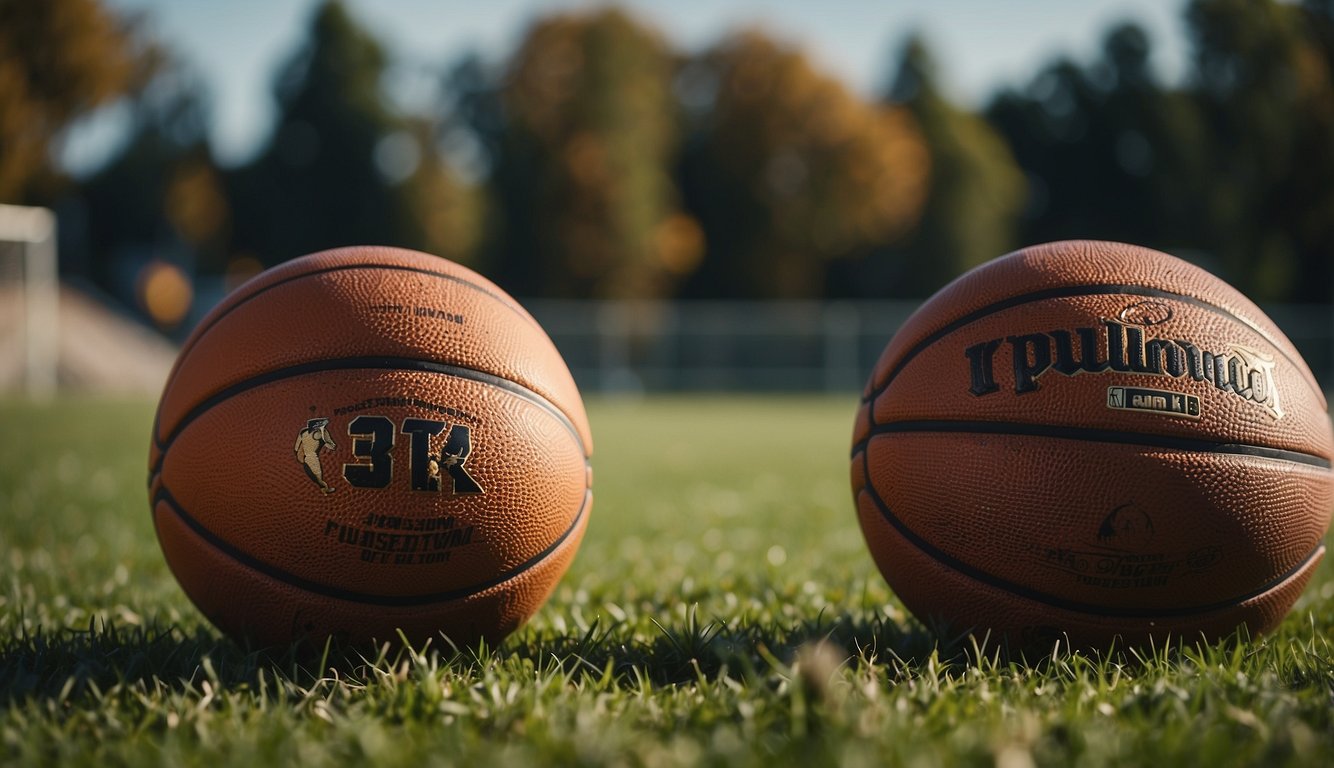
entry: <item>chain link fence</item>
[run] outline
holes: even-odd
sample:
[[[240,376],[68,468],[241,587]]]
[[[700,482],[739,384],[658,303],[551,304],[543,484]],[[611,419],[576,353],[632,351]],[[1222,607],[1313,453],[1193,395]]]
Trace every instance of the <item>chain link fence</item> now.
[[[591,302],[530,300],[523,302],[552,337],[584,391],[619,392],[751,391],[758,392],[859,392],[886,343],[920,303],[912,301],[858,302]],[[1276,305],[1263,308],[1290,337],[1326,389],[1334,387],[1334,309],[1323,305]]]

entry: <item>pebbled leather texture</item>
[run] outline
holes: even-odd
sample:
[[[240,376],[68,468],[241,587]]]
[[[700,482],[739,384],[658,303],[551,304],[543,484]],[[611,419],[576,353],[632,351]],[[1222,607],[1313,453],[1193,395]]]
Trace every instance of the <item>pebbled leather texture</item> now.
[[[355,247],[317,253],[269,270],[237,289],[206,317],[184,345],[159,404],[150,459],[150,495],[156,529],[171,571],[202,612],[227,633],[266,645],[335,636],[351,642],[396,640],[399,629],[414,643],[442,634],[457,643],[499,639],[529,618],[545,601],[574,557],[591,511],[591,433],[577,388],[557,350],[534,319],[498,287],[470,270],[433,256],[394,248]]]
[[[1243,623],[1256,633],[1271,630],[1286,614],[1320,560],[1334,498],[1330,467],[1334,444],[1324,394],[1291,342],[1252,302],[1211,274],[1164,253],[1117,243],[1072,240],[1019,250],[961,276],[923,304],[888,344],[868,382],[853,428],[852,485],[861,525],[874,559],[892,588],[914,615],[954,631],[970,631],[1021,646],[1041,645],[1062,634],[1080,646],[1224,635]]]

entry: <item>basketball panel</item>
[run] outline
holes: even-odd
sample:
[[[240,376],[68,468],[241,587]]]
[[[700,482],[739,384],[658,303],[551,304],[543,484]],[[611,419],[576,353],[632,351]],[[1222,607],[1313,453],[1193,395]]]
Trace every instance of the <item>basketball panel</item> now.
[[[489,295],[459,289],[456,282],[425,274],[400,270],[370,269],[314,274],[276,285],[258,301],[241,304],[196,341],[164,393],[159,410],[158,441],[166,441],[184,417],[202,401],[251,378],[290,368],[340,359],[392,357],[465,367],[511,381],[540,394],[565,412],[591,450],[591,438],[578,392],[559,354],[541,329]]]
[[[168,565],[188,596],[214,625],[234,637],[243,637],[260,646],[281,645],[303,640],[318,643],[328,635],[348,643],[397,642],[396,629],[400,629],[414,646],[442,634],[458,645],[471,644],[482,638],[494,644],[521,625],[543,605],[574,558],[584,534],[592,498],[571,534],[541,560],[508,580],[471,595],[437,603],[399,606],[350,601],[309,591],[258,572],[219,551],[160,504],[155,507],[155,523]]]
[[[906,608],[931,628],[941,630],[946,638],[974,632],[993,643],[1041,653],[1050,651],[1058,638],[1066,647],[1107,648],[1116,640],[1123,646],[1174,640],[1194,641],[1203,638],[1210,641],[1226,635],[1244,624],[1253,635],[1270,632],[1282,621],[1318,567],[1324,555],[1323,545],[1310,559],[1269,590],[1233,605],[1201,613],[1140,615],[1124,612],[1108,615],[1073,609],[1037,600],[967,576],[922,552],[886,522],[867,492],[857,496],[860,523],[878,567]]]
[[[962,275],[921,307],[887,345],[867,385],[854,430],[852,480],[868,545],[891,586],[920,618],[943,614],[958,629],[1090,628],[1090,624],[1161,638],[1168,628],[1219,635],[1234,626],[1233,605],[1258,609],[1251,628],[1261,632],[1281,620],[1322,554],[1332,499],[1330,463],[1334,448],[1323,392],[1292,344],[1254,304],[1213,275],[1163,253],[1118,243],[1071,240],[1023,249]],[[1112,636],[1093,627],[1085,643],[1102,644]]]
[[[1044,300],[1002,310],[962,327],[916,354],[874,401],[876,423],[937,419],[1014,422],[1140,433],[1263,446],[1307,453],[1328,461],[1334,450],[1321,394],[1309,387],[1303,375],[1262,336],[1224,316],[1185,303],[1159,300],[1149,305],[1136,297],[1117,294]],[[1157,313],[1152,325],[1121,320],[1144,320],[1137,313]]]
[[[866,450],[867,480],[892,517],[925,547],[988,578],[1065,600],[1120,609],[1181,609],[1239,600],[1286,575],[1320,545],[1334,504],[1327,470],[1269,459],[1016,435],[945,433],[897,433],[873,437]]]
[[[529,399],[484,382],[419,371],[335,370],[265,384],[223,401],[194,419],[171,445],[164,462],[163,483],[179,511],[232,547],[296,577],[335,588],[382,595],[407,595],[457,590],[490,580],[523,564],[569,530],[584,503],[588,467],[575,435],[559,416]]]
[[[1296,360],[1297,372],[1317,394],[1322,411],[1326,406],[1319,385],[1286,336],[1246,296],[1204,270],[1161,252],[1128,244],[1100,241],[1063,241],[1029,247],[994,260],[972,270],[945,286],[907,320],[883,351],[864,393],[878,393],[906,356],[930,342],[931,337],[972,314],[995,305],[1015,301],[1016,297],[1090,286],[1128,286],[1190,297],[1215,306],[1253,327],[1276,348],[1283,350]]]
[[[368,249],[349,249],[317,256],[293,279],[272,281],[257,300],[235,303],[213,323],[200,328],[185,347],[161,400],[155,434],[159,444],[168,439],[183,417],[204,400],[251,377],[299,365],[359,357],[401,357],[469,368],[517,383],[547,398],[566,414],[591,453],[592,438],[577,387],[558,351],[535,321],[499,291],[481,291],[470,286],[480,276],[441,259],[404,252],[369,249],[378,267],[359,267]],[[309,267],[324,264],[328,271],[312,271]]]
[[[440,257],[408,249],[380,246],[351,246],[322,251],[294,258],[268,269],[248,280],[229,293],[203,317],[182,346],[182,353],[186,352],[225,315],[241,304],[248,302],[277,285],[316,273],[342,270],[353,267],[359,269],[381,266],[392,269],[410,269],[451,278],[512,307],[516,313],[535,323],[530,315],[502,289],[483,276],[461,265]]]

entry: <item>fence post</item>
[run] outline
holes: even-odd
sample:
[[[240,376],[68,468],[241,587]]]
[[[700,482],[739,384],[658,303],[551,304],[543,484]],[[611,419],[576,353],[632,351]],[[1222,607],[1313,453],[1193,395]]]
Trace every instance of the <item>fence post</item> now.
[[[624,302],[612,301],[600,301],[597,308],[596,325],[598,340],[598,387],[600,392],[613,392],[642,389],[642,384],[630,367],[631,308]]]
[[[57,223],[54,213],[48,209],[0,205],[0,226],[5,238],[20,242],[22,257],[25,356],[24,385],[27,395],[34,400],[49,400],[54,396],[58,383],[59,335],[59,281],[57,265]]]
[[[860,331],[860,319],[857,309],[848,302],[828,302],[821,313],[824,339],[823,384],[825,392],[841,392],[859,386],[856,380],[859,369],[858,350],[858,335]]]

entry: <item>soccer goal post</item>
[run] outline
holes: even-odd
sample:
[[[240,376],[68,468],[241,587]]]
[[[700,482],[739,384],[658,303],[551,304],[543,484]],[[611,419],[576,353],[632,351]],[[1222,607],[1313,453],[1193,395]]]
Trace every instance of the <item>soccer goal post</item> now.
[[[0,390],[8,391],[21,390],[34,399],[49,399],[56,392],[59,339],[59,288],[57,267],[56,216],[47,208],[0,204]]]

